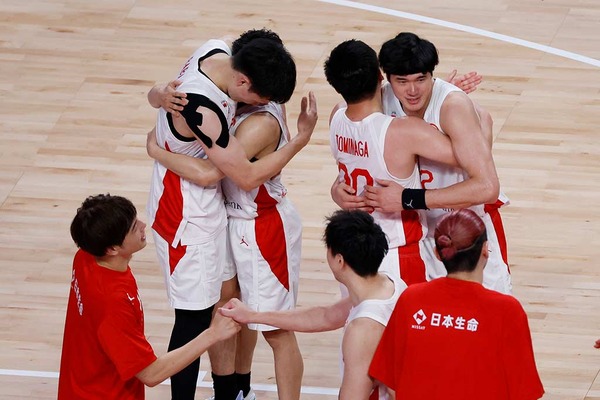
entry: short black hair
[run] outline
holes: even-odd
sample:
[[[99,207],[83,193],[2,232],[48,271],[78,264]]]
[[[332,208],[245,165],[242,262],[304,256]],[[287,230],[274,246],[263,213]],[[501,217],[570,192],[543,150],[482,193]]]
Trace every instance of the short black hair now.
[[[348,103],[354,103],[373,97],[378,87],[380,73],[376,53],[370,46],[359,40],[352,39],[341,43],[332,50],[329,57],[325,62],[324,67],[325,75],[329,83],[344,99]]]
[[[360,210],[338,210],[328,217],[323,239],[328,249],[335,255],[340,254],[356,274],[362,277],[372,276],[376,275],[383,259],[388,251],[388,244],[386,236],[382,229],[368,213]]]
[[[232,54],[234,55],[246,44],[253,40],[262,38],[263,39],[268,39],[280,44],[283,45],[282,41],[278,34],[266,28],[260,29],[253,29],[246,31],[239,36],[232,44]]]
[[[409,32],[402,32],[394,38],[387,41],[383,44],[379,54],[379,62],[388,79],[393,75],[409,75],[419,73],[425,74],[432,73],[439,62],[438,52],[433,43],[414,34]]]
[[[70,227],[71,236],[77,246],[83,250],[99,258],[105,255],[108,248],[121,245],[137,219],[137,210],[131,201],[123,197],[106,194],[99,194],[87,198],[78,209]]]
[[[244,74],[250,79],[252,91],[262,97],[268,98],[271,101],[278,103],[285,103],[290,99],[295,88],[296,82],[296,66],[293,58],[284,46],[276,41],[268,38],[255,38],[242,45],[232,56],[232,65],[235,70]]]

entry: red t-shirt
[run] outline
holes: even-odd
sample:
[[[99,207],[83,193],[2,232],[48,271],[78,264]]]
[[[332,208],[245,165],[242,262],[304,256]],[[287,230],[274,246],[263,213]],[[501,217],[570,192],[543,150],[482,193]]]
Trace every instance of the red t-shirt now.
[[[513,297],[485,289],[481,284],[450,278],[440,278],[430,282],[409,286],[401,296],[386,328],[370,366],[370,375],[396,391],[397,399],[445,399],[528,400],[540,398],[544,392],[535,363],[527,317],[519,302]]]
[[[131,399],[139,400],[144,398],[144,384],[134,376],[157,359],[144,334],[144,319],[142,306],[135,279],[129,267],[126,272],[119,272],[99,266],[93,256],[79,249],[74,258],[71,287],[67,309],[60,370],[58,394],[58,400],[87,399]]]

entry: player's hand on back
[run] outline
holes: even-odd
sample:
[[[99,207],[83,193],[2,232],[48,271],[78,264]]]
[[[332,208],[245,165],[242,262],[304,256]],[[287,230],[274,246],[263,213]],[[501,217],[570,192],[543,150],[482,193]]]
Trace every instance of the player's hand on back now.
[[[186,98],[186,93],[176,91],[177,87],[182,83],[177,80],[173,80],[161,88],[159,94],[160,106],[168,112],[175,116],[179,116],[184,107],[188,102]]]
[[[318,117],[316,97],[312,91],[310,91],[307,97],[303,97],[301,103],[301,110],[297,122],[298,133],[295,140],[300,140],[304,145],[308,144],[317,122]]]
[[[343,209],[348,210],[360,209],[361,211],[372,212],[373,208],[367,205],[364,197],[355,195],[356,191],[342,180],[336,179],[331,188],[331,197],[336,204]]]
[[[456,86],[468,94],[469,93],[474,92],[482,81],[483,77],[474,71],[458,76],[457,75],[457,71],[455,68],[449,75],[446,80],[450,83]]]
[[[382,180],[376,179],[377,186],[366,185],[364,195],[366,199],[366,205],[373,207],[376,211],[383,212],[399,212],[404,210],[402,203],[402,192],[405,188],[394,181]]]

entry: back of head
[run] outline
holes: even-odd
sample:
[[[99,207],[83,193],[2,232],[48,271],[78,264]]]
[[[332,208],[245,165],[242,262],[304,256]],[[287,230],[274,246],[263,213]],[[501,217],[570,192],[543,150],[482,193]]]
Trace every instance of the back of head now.
[[[368,213],[358,210],[338,210],[328,218],[324,234],[324,242],[333,255],[340,254],[356,274],[363,277],[376,275],[380,265],[388,250],[388,244],[385,234],[380,227]]]
[[[87,198],[78,209],[70,227],[71,236],[78,247],[94,256],[101,257],[105,255],[108,248],[122,244],[137,217],[137,212],[135,207],[128,199],[118,196],[100,194]]]
[[[283,45],[282,41],[278,34],[270,30],[264,28],[262,29],[254,29],[246,31],[239,36],[232,44],[232,54],[235,55],[243,46],[256,39],[268,39],[280,44]]]
[[[376,51],[362,41],[352,39],[341,43],[332,50],[324,65],[325,74],[328,82],[344,99],[349,104],[358,102],[373,97],[378,87],[380,74]]]
[[[296,68],[295,63],[291,55],[281,43],[271,38],[257,37],[238,47],[232,57],[232,65],[235,70],[241,72],[250,79],[252,91],[262,97],[268,98],[271,102],[286,103],[291,97],[296,85]]]
[[[483,221],[476,213],[468,209],[462,209],[453,211],[443,216],[438,223],[436,227],[434,236],[437,250],[441,260],[449,273],[464,271],[470,272],[474,270],[480,258],[482,247],[487,239],[486,229]]]
[[[412,33],[406,32],[402,32],[394,38],[389,40],[383,44],[379,54],[379,62],[384,72],[389,79],[390,75],[410,75],[420,73],[424,74],[429,73],[433,74],[435,68],[439,62],[438,52],[435,46],[427,40],[423,39]]]

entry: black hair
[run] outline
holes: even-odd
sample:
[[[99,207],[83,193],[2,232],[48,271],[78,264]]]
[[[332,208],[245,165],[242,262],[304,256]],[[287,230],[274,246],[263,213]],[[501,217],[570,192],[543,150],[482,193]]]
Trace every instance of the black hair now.
[[[383,44],[379,54],[379,62],[389,81],[391,75],[408,75],[420,73],[426,74],[428,73],[432,74],[439,61],[438,51],[433,43],[414,34],[409,32],[402,32],[394,38],[387,41]]]
[[[380,74],[376,51],[363,42],[359,40],[352,39],[341,43],[332,50],[329,57],[324,64],[325,75],[329,83],[344,99],[349,104],[358,102],[373,97],[378,87]]]
[[[340,254],[355,273],[362,277],[373,276],[377,274],[380,265],[388,250],[388,244],[386,236],[381,228],[368,213],[360,210],[338,210],[328,217],[323,239],[327,247],[334,256]]]
[[[137,218],[137,211],[131,201],[123,197],[106,194],[87,197],[78,209],[70,227],[71,236],[77,246],[83,250],[99,258],[105,255],[108,248],[122,244]]]
[[[272,31],[265,28],[260,29],[254,29],[246,31],[239,36],[232,44],[232,54],[234,55],[246,44],[253,40],[258,39],[268,39],[280,44],[283,45],[282,41],[278,34]]]
[[[232,56],[232,65],[235,70],[241,72],[249,78],[251,83],[251,90],[261,97],[267,98],[271,101],[278,103],[285,103],[290,99],[295,88],[296,82],[296,67],[292,56],[281,43],[267,38],[255,38],[242,45]]]

